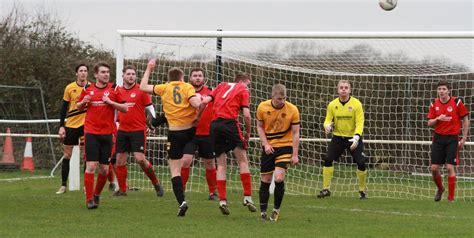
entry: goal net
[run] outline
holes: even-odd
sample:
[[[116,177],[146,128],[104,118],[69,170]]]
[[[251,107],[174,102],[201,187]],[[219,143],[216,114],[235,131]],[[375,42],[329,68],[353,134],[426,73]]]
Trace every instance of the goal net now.
[[[25,142],[28,137],[32,137],[32,145],[33,161],[36,169],[48,169],[52,168],[59,158],[61,153],[61,144],[56,135],[58,128],[59,120],[48,120],[43,93],[41,88],[37,87],[29,87],[0,85],[0,123],[0,145],[2,148],[0,159],[3,155],[6,139],[10,138],[12,142],[13,157],[15,161],[14,166],[10,164],[3,164],[1,168],[17,168],[22,164],[25,147]]]
[[[365,124],[363,137],[365,144],[365,154],[368,159],[368,195],[373,197],[413,199],[431,199],[435,192],[435,186],[430,177],[430,149],[432,129],[428,127],[426,117],[429,104],[436,96],[435,83],[446,78],[453,86],[452,94],[461,97],[469,111],[474,110],[474,87],[473,32],[440,32],[436,33],[416,32],[366,33],[308,32],[191,32],[169,31],[119,31],[121,43],[117,51],[117,78],[120,82],[121,69],[125,63],[137,66],[139,78],[142,74],[150,57],[157,58],[157,66],[151,80],[153,84],[165,83],[167,70],[173,67],[180,67],[188,74],[192,67],[203,67],[208,85],[214,87],[221,81],[230,81],[237,72],[245,72],[251,75],[251,111],[254,119],[257,104],[270,98],[272,84],[281,83],[287,86],[288,101],[298,106],[301,114],[300,165],[290,167],[286,181],[286,191],[291,194],[315,195],[322,187],[322,164],[330,138],[325,136],[323,124],[328,103],[337,97],[336,84],[342,79],[352,82],[352,95],[362,101],[365,112]],[[474,131],[470,129],[468,142],[460,153],[461,163],[458,169],[457,200],[472,200],[474,196]],[[336,164],[331,190],[335,196],[353,197],[358,196],[356,169],[351,157],[346,152]],[[157,170],[160,178],[170,190],[169,171],[165,161],[166,128],[161,128],[149,137],[147,154]],[[252,137],[248,152],[252,174],[253,189],[258,191],[261,147],[253,118]],[[202,161],[195,159],[186,191],[207,191]],[[129,185],[145,189],[153,189],[134,161],[130,159]],[[229,153],[228,184],[230,190],[241,193],[241,184],[235,159]],[[158,111],[162,110],[160,98],[153,98]]]

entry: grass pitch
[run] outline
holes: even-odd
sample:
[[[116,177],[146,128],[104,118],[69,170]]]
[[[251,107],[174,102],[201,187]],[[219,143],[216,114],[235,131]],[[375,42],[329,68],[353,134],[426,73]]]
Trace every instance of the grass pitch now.
[[[4,172],[0,174],[0,237],[164,237],[212,237],[216,236],[235,237],[474,237],[474,204],[470,202],[457,202],[450,204],[444,199],[438,203],[428,200],[411,200],[370,198],[364,201],[355,198],[339,197],[335,196],[323,199],[317,199],[313,196],[302,196],[286,195],[284,199],[279,222],[261,221],[258,213],[251,213],[241,204],[242,200],[241,191],[227,191],[231,213],[228,217],[221,214],[216,201],[208,201],[205,193],[188,192],[186,196],[190,208],[184,218],[176,216],[178,205],[171,190],[167,190],[163,198],[158,198],[153,191],[129,191],[127,197],[113,197],[111,192],[107,191],[102,192],[100,208],[96,210],[87,210],[85,206],[85,198],[82,191],[68,192],[62,195],[55,195],[60,178],[27,179],[6,181],[5,179],[16,177],[28,178],[27,174]],[[253,197],[258,203],[258,192],[255,191]],[[46,171],[37,173],[35,175],[47,175]],[[272,207],[273,199],[271,197],[269,211]]]

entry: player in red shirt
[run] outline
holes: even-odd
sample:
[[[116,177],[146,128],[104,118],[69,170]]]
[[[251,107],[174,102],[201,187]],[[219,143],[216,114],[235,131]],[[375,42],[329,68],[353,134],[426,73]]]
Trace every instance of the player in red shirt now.
[[[126,181],[128,172],[126,166],[128,153],[133,153],[134,158],[148,177],[153,185],[156,192],[157,196],[162,197],[165,192],[155,174],[152,164],[147,160],[145,155],[146,147],[146,133],[147,129],[146,120],[146,114],[145,110],[148,110],[152,116],[155,116],[155,112],[150,95],[141,91],[139,86],[136,82],[136,68],[131,65],[126,65],[123,70],[123,87],[118,87],[119,92],[128,107],[128,112],[119,112],[119,125],[117,135],[116,150],[117,154],[116,173],[120,191],[116,191],[115,196],[126,196]]]
[[[115,127],[115,109],[123,112],[127,112],[127,105],[123,103],[123,100],[113,84],[109,82],[110,76],[110,67],[107,63],[101,62],[94,65],[94,75],[96,82],[85,87],[80,96],[77,105],[78,109],[81,110],[87,107],[84,129],[85,137],[85,146],[86,168],[84,176],[84,184],[86,192],[86,205],[88,209],[93,209],[98,208],[100,196],[100,194],[107,180],[108,168],[109,160],[111,156],[112,146],[112,137]],[[96,187],[94,191],[94,174],[98,163],[100,163]]]
[[[197,123],[195,136],[191,143],[187,144],[184,150],[183,163],[181,170],[181,177],[183,184],[183,189],[184,191],[189,177],[190,166],[191,166],[193,157],[198,150],[198,155],[202,158],[206,172],[206,179],[208,186],[209,195],[208,200],[217,200],[216,187],[217,189],[216,173],[216,169],[213,150],[210,135],[210,126],[212,118],[213,103],[211,102],[201,109],[198,116],[200,119]],[[200,68],[193,68],[190,73],[189,83],[194,87],[197,94],[204,96],[210,95],[213,90],[204,85],[204,71]]]
[[[450,95],[451,88],[447,82],[443,80],[437,84],[437,89],[438,97],[430,105],[428,115],[428,126],[434,127],[434,132],[431,153],[431,168],[433,179],[437,187],[437,191],[434,198],[435,202],[440,201],[445,190],[443,186],[441,175],[439,171],[440,165],[446,164],[448,175],[448,201],[453,203],[455,194],[456,180],[456,175],[455,166],[459,164],[458,153],[465,143],[468,135],[469,123],[468,116],[469,112],[465,107],[461,99]],[[462,132],[463,136],[459,141],[459,136],[461,128],[461,120],[462,122]]]
[[[251,123],[251,117],[249,107],[249,99],[250,95],[247,87],[251,80],[249,75],[240,73],[235,76],[235,83],[222,82],[214,90],[210,97],[203,98],[203,103],[214,102],[213,111],[213,116],[214,120],[211,123],[211,138],[214,148],[214,152],[217,159],[217,183],[219,198],[219,208],[224,215],[229,215],[230,213],[227,203],[226,192],[226,171],[227,163],[226,152],[233,150],[240,169],[240,175],[244,191],[244,198],[243,203],[251,212],[255,212],[256,208],[252,200],[251,176],[248,164],[247,151],[247,143],[250,137]],[[244,136],[242,134],[238,120],[238,114],[242,108],[246,132]]]

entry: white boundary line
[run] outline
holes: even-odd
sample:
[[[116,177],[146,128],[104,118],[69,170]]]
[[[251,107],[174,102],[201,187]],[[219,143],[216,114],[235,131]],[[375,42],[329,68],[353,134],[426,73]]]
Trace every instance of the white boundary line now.
[[[416,176],[430,177],[433,175],[426,173],[412,172],[411,175]],[[474,177],[457,176],[456,176],[457,179],[473,180],[474,180]],[[445,175],[442,175],[440,176],[445,177]]]
[[[17,181],[28,180],[39,179],[54,178],[50,176],[33,176],[35,177],[30,177],[14,178],[4,179],[0,179],[0,182],[10,182]]]
[[[361,213],[359,212],[370,213],[388,215],[400,216],[419,217],[443,218],[456,219],[466,219],[473,220],[474,218],[474,217],[465,217],[453,216],[442,214],[428,214],[412,213],[406,212],[390,211],[376,210],[372,210],[356,208],[330,208],[323,206],[317,206],[313,205],[307,206],[308,205],[303,206],[287,205],[288,206],[283,206],[285,207],[289,206],[290,207],[303,207],[308,209],[329,210],[335,210],[349,212],[354,212]]]

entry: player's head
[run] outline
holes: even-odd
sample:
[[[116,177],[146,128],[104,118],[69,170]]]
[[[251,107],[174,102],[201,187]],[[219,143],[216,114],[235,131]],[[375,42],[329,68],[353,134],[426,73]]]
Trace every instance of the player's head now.
[[[276,108],[280,108],[284,106],[286,98],[286,88],[284,85],[280,84],[275,84],[272,88],[272,105]]]
[[[94,76],[98,82],[103,83],[105,84],[109,82],[110,76],[110,67],[107,63],[103,62],[100,62],[94,65]]]
[[[197,68],[199,67],[191,69],[191,71],[189,77],[189,81],[191,85],[195,88],[200,88],[204,83],[204,70],[201,68]]]
[[[437,87],[436,85],[438,96],[441,98],[445,98],[449,97],[451,88],[450,84],[445,80],[441,80],[437,83]]]
[[[239,83],[241,82],[248,86],[250,84],[251,80],[250,76],[248,74],[244,73],[239,73],[235,75],[234,83],[235,81],[235,83]]]
[[[129,86],[133,85],[136,81],[136,70],[135,66],[131,65],[127,65],[123,68],[122,73],[123,73],[122,76],[124,85]]]
[[[181,69],[177,67],[172,67],[168,72],[168,81],[183,81],[184,79],[184,73]]]
[[[83,63],[79,63],[75,68],[75,74],[77,79],[80,80],[86,80],[87,78],[88,73],[88,69],[89,69],[87,65]]]
[[[337,85],[337,91],[339,96],[342,97],[346,97],[350,96],[351,90],[351,85],[349,81],[347,80],[340,80]]]

